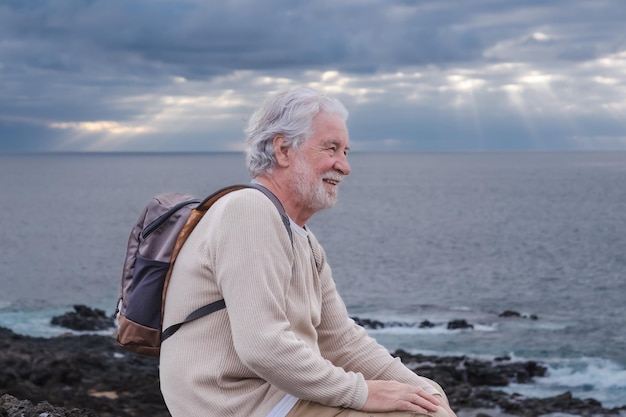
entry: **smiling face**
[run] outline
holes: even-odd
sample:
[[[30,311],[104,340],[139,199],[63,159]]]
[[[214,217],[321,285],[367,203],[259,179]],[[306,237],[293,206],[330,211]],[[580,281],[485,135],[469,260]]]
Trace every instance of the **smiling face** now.
[[[350,171],[350,167],[347,160],[347,154],[349,150],[349,139],[345,122],[338,116],[325,113],[320,113],[313,118],[312,125],[312,135],[298,150],[292,169],[292,191],[302,208],[313,213],[332,206],[336,203],[339,184]]]

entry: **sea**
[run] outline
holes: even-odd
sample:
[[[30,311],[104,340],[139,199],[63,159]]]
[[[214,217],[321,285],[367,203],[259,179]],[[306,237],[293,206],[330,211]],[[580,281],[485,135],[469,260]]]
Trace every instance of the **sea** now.
[[[578,398],[596,398],[606,407],[626,406],[626,152],[396,153],[351,153],[352,174],[341,184],[338,205],[315,215],[308,224],[325,248],[338,287],[351,316],[387,324],[368,332],[391,351],[401,348],[412,353],[464,356],[485,359],[506,356],[519,361],[536,360],[548,367],[547,375],[529,384],[513,384],[503,390],[533,397],[553,396],[568,391]],[[0,154],[0,325],[21,334],[50,338],[68,331],[50,324],[51,317],[70,311],[75,304],[83,304],[112,314],[117,303],[123,259],[129,232],[143,206],[156,193],[181,190],[201,197],[225,185],[249,182],[243,153],[150,154],[98,153],[43,154]],[[466,320],[473,328],[449,330],[447,324],[453,320]],[[521,317],[500,317],[507,310],[518,312]],[[434,326],[425,328],[419,325],[426,320]]]

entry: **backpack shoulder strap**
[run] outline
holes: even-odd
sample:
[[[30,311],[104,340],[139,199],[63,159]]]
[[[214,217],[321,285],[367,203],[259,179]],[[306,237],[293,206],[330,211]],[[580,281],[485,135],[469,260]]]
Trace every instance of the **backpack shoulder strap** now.
[[[250,185],[257,189],[265,194],[274,204],[278,211],[281,216],[281,219],[287,231],[291,241],[293,247],[293,236],[290,221],[288,216],[282,204],[274,194],[268,189],[260,184],[254,183]]]
[[[246,188],[254,188],[260,191],[270,199],[278,211],[292,243],[293,245],[293,237],[289,218],[282,204],[276,196],[271,191],[261,184],[255,183],[243,185],[237,185],[226,187],[214,193],[201,202],[195,209],[199,212],[198,218],[188,222],[190,225],[190,229],[183,238],[184,239],[180,246],[182,247],[182,245],[191,231],[196,226],[200,219],[217,200],[230,192]],[[174,252],[176,256],[180,248]]]
[[[290,222],[283,205],[273,193],[265,187],[256,183],[250,183],[252,184],[228,186],[217,191],[204,199],[197,207],[193,209],[185,225],[178,236],[172,254],[171,263],[166,276],[162,296],[162,306],[164,306],[167,289],[169,284],[174,263],[183,245],[193,230],[207,211],[217,200],[230,192],[246,188],[254,188],[260,191],[270,199],[277,209],[293,246],[293,237]],[[183,322],[170,326],[161,332],[161,343],[171,336],[184,324],[222,309],[226,307],[224,299],[222,299],[206,305],[197,309],[187,316]],[[161,324],[163,321],[164,308],[162,309]]]
[[[219,300],[211,303],[199,308],[186,317],[184,321],[180,323],[170,326],[161,332],[161,343],[171,336],[184,324],[194,320],[225,308],[226,306],[224,298]]]
[[[323,257],[320,251],[321,248],[319,242],[315,238],[311,240],[311,233],[308,237],[308,242],[312,252],[315,264],[318,274],[321,274],[323,267]]]

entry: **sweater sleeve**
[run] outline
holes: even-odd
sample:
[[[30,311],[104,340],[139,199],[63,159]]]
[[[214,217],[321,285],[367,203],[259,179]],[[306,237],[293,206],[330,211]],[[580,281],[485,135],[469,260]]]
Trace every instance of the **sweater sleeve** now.
[[[347,371],[324,358],[295,335],[286,314],[286,291],[293,273],[293,248],[278,213],[270,201],[255,190],[244,190],[225,197],[226,201],[221,207],[219,230],[213,238],[215,275],[226,304],[235,350],[242,363],[260,377],[278,388],[299,398],[327,405],[360,409],[367,399],[367,387],[362,374],[352,371]]]
[[[363,374],[366,380],[393,380],[418,386],[432,394],[439,394],[435,388],[421,377],[404,365],[399,358],[392,357],[387,349],[381,345],[373,338],[369,336],[363,327],[356,324],[349,316],[344,303],[337,291],[335,283],[332,277],[331,269],[327,263],[325,253],[315,238],[311,235],[312,248],[321,266],[320,279],[322,283],[323,299],[321,323],[318,327],[319,342],[323,355],[337,365],[347,370],[357,371]]]

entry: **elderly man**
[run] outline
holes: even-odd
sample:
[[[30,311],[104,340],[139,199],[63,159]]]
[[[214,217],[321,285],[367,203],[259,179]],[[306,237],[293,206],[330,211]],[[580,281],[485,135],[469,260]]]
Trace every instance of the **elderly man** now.
[[[279,199],[289,218],[291,237],[274,205],[263,193],[252,188],[234,191],[218,200],[205,215],[181,250],[168,289],[165,307],[164,328],[181,321],[188,313],[212,300],[225,299],[226,308],[185,325],[162,345],[160,359],[161,387],[166,404],[174,417],[239,416],[251,417],[408,416],[417,413],[441,416],[454,416],[440,387],[435,383],[412,372],[350,319],[336,288],[324,251],[306,224],[314,213],[334,205],[340,183],[351,171],[348,163],[349,139],[345,122],[348,113],[340,102],[306,87],[282,92],[268,99],[252,116],[247,131],[247,163],[253,181],[267,188]]]

